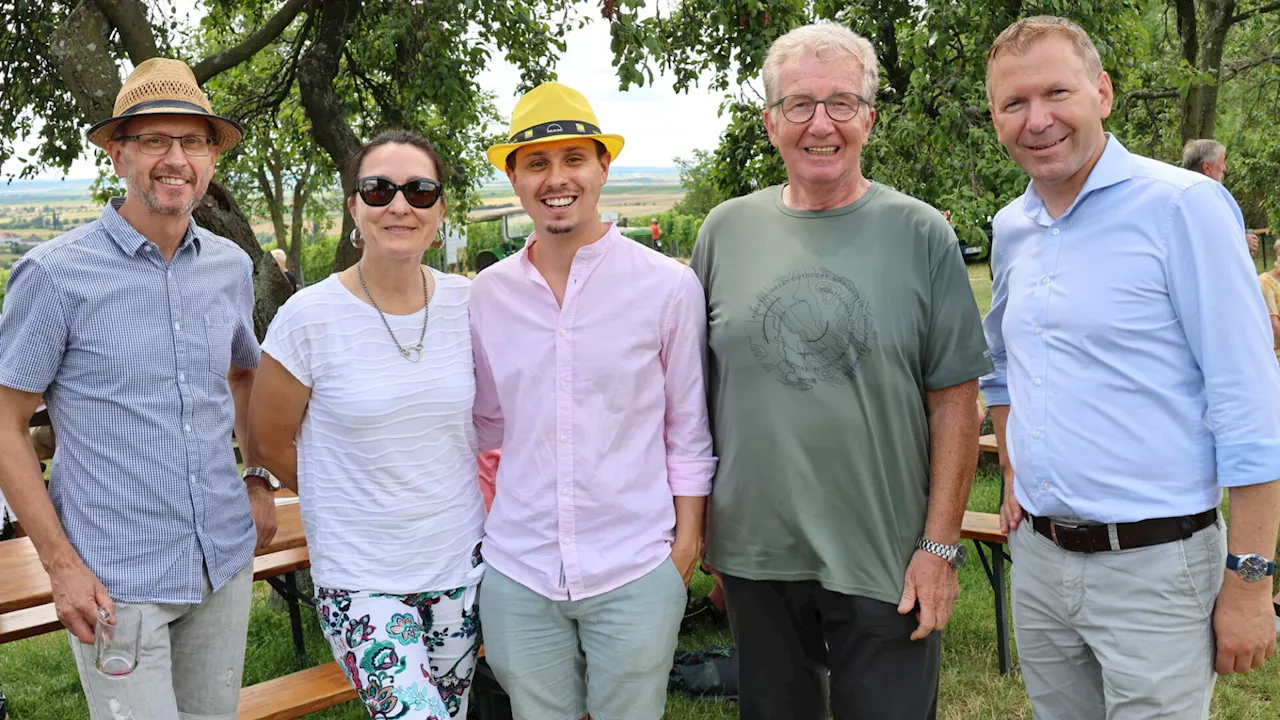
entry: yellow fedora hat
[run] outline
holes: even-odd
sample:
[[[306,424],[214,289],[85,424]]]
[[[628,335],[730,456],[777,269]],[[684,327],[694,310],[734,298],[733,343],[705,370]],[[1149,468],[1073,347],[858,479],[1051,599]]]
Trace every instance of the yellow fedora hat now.
[[[527,93],[514,106],[508,142],[495,145],[487,149],[487,157],[494,166],[505,171],[507,156],[519,147],[580,137],[598,141],[604,145],[612,159],[616,159],[624,145],[624,140],[620,135],[602,133],[595,115],[586,98],[579,92],[559,83],[547,81]]]
[[[174,115],[189,115],[207,118],[214,128],[219,152],[226,152],[240,142],[243,136],[243,128],[239,123],[213,113],[206,95],[200,88],[190,67],[182,61],[162,58],[152,58],[139,64],[125,81],[117,96],[112,117],[93,125],[87,133],[89,142],[105,149],[119,124],[134,117],[159,114]]]

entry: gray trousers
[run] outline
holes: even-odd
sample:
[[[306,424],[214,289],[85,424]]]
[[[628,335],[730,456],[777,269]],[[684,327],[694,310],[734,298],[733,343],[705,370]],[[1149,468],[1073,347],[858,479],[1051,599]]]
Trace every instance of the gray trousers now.
[[[206,577],[204,599],[200,605],[136,604],[142,615],[141,638],[137,667],[131,674],[119,678],[104,676],[95,666],[95,647],[70,636],[70,642],[92,720],[237,720],[254,570],[250,564],[217,592],[212,592]]]
[[[1226,553],[1225,532],[1221,522],[1200,531],[1187,540],[1136,549],[1088,554],[1065,551],[1040,535],[1025,520],[1010,537],[1014,626],[1022,672],[1036,720],[1202,720],[1207,718],[1215,680],[1212,611],[1223,580]]]

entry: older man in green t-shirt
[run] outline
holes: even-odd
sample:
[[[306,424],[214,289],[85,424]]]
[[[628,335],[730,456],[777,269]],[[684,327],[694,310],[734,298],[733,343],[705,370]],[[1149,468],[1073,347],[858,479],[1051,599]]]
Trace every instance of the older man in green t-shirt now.
[[[763,69],[768,106],[763,121],[787,168],[788,182],[716,207],[703,226],[691,260],[708,298],[712,422],[720,462],[709,510],[708,563],[722,573],[730,620],[741,659],[741,717],[745,720],[815,720],[874,717],[914,720],[935,715],[940,655],[939,631],[947,622],[958,587],[961,522],[976,461],[976,378],[991,370],[977,309],[954,234],[938,210],[863,177],[859,160],[875,119],[876,58],[868,41],[837,25],[821,24],[796,29],[774,42]]]

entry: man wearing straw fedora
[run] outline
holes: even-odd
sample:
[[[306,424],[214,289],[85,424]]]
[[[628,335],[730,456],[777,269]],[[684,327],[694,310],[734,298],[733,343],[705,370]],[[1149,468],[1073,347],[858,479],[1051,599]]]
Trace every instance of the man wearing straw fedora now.
[[[91,127],[87,139],[108,152],[116,174],[125,180],[127,196],[111,200],[98,219],[28,252],[12,269],[0,329],[0,486],[19,516],[50,578],[58,617],[67,628],[92,719],[236,718],[243,663],[255,545],[265,545],[274,533],[274,505],[262,478],[240,479],[231,442],[232,426],[243,439],[242,420],[259,355],[251,316],[253,301],[250,259],[235,244],[196,226],[190,216],[209,184],[217,157],[241,140],[241,126],[212,112],[190,69],[180,61],[154,58],[138,65],[118,93],[114,116]],[[141,618],[134,663],[104,675],[94,648],[96,622],[114,624],[118,611]],[[44,395],[60,446],[47,492],[25,425]]]
[[[536,229],[522,250],[483,271],[472,284],[470,314],[477,379],[475,424],[481,449],[503,448],[484,546],[488,568],[479,594],[487,660],[510,697],[517,720],[656,719],[663,715],[667,679],[686,600],[686,586],[701,553],[704,504],[715,468],[706,409],[703,364],[706,319],[702,289],[690,269],[623,236],[617,228],[600,220],[597,203],[611,163],[624,146],[622,137],[602,133],[590,105],[580,93],[557,83],[546,83],[525,94],[514,109],[509,141],[488,149],[489,160],[507,175]]]

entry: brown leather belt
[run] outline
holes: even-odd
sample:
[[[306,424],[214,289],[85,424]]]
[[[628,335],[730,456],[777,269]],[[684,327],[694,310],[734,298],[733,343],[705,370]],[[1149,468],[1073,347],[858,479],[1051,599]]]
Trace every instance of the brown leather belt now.
[[[1171,518],[1158,518],[1128,523],[1119,523],[1114,525],[1073,523],[1053,520],[1046,517],[1027,515],[1035,531],[1065,550],[1073,552],[1090,553],[1146,547],[1190,538],[1194,533],[1216,523],[1218,511],[1215,507],[1196,515]],[[1112,527],[1116,531],[1113,539]]]

